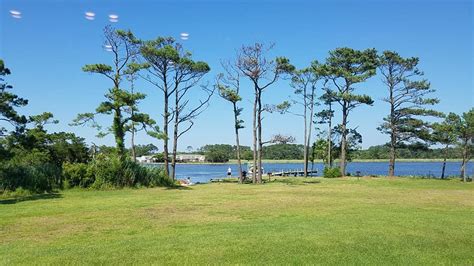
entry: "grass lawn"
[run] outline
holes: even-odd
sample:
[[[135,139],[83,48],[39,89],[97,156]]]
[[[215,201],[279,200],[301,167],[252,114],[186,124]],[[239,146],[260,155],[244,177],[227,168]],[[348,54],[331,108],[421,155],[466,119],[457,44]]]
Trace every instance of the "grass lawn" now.
[[[463,184],[457,180],[389,179],[370,179],[290,179],[288,183],[276,182],[260,185],[241,185],[230,183],[198,185],[188,189],[128,189],[112,191],[95,191],[69,190],[54,195],[33,197],[16,200],[0,198],[0,264],[7,264],[180,264],[234,264],[238,263],[281,264],[317,263],[322,264],[425,264],[447,264],[474,265],[474,183]]]

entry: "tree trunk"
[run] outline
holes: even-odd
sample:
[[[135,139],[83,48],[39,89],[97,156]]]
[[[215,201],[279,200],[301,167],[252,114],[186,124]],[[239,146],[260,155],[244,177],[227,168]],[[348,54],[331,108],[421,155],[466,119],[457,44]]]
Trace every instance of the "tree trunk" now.
[[[244,179],[243,181],[242,167],[240,155],[240,150],[239,131],[239,126],[238,111],[237,107],[235,103],[233,103],[234,117],[235,126],[236,146],[236,153],[238,165],[239,177],[239,183],[243,183]]]
[[[467,153],[468,145],[467,140],[464,144],[462,158],[461,173],[461,177],[465,183],[466,181],[467,183],[466,173],[467,155]]]
[[[135,142],[134,138],[135,140],[135,129],[133,121],[132,120],[132,124],[131,139],[131,150],[133,161],[136,162],[136,155]]]
[[[390,150],[389,170],[389,176],[392,177],[394,176],[394,172],[396,156],[395,157],[396,151],[395,147],[391,145]]]
[[[446,144],[444,151],[444,155],[443,162],[442,170],[441,179],[444,179],[445,175],[446,161],[447,161],[448,153],[449,144]]]
[[[173,150],[171,166],[172,169],[171,174],[172,180],[175,180],[176,176],[176,160],[178,143],[178,139],[179,121],[180,110],[179,109],[179,93],[177,89],[175,92],[175,107],[174,121],[173,142]]]
[[[389,171],[389,176],[392,177],[394,176],[394,172],[396,156],[396,135],[394,131],[392,129],[391,138],[390,146],[390,150]]]
[[[304,101],[304,109],[303,113],[304,123],[304,171],[304,176],[307,177],[308,173],[308,132],[307,109],[307,104],[305,99]],[[305,97],[306,97],[305,93],[304,96]]]
[[[176,160],[177,148],[178,132],[178,128],[177,124],[174,125],[173,144],[173,150],[171,166],[171,174],[172,180],[175,180],[176,176]]]
[[[131,148],[132,158],[134,162],[136,162],[136,158],[135,139],[135,122],[133,121],[131,121]],[[134,80],[132,76],[131,83],[131,93],[134,94]],[[134,114],[134,110],[135,109],[131,108],[131,115],[133,118]]]
[[[395,111],[393,94],[394,86],[390,79],[389,83],[390,83],[389,87],[390,97],[390,128],[391,132],[390,137],[391,142],[390,143],[390,150],[389,173],[389,177],[393,177],[395,173],[394,174],[396,155],[397,135],[395,121]],[[390,68],[390,72],[391,74],[391,70]]]
[[[114,132],[116,144],[117,154],[122,162],[123,161],[124,161],[126,157],[125,155],[124,134],[124,129],[122,123],[122,117],[120,109],[116,109],[114,114],[113,125]]]
[[[164,102],[163,127],[163,131],[165,135],[163,146],[164,167],[165,172],[166,176],[170,176],[169,165],[169,151],[168,147],[169,139],[169,134],[168,136],[169,131],[168,126],[169,126],[168,122],[169,118],[169,105],[168,101],[169,101],[167,86],[165,83],[164,90]]]
[[[257,91],[255,91],[255,96],[253,114],[253,161],[252,178],[252,182],[255,184],[257,181],[256,177],[257,151],[257,105],[258,101],[257,97]]]
[[[257,116],[258,143],[258,149],[257,156],[258,154],[257,171],[257,183],[262,183],[262,170],[261,172],[262,166],[262,154],[263,150],[262,131],[262,116],[261,118],[262,110],[261,95],[261,91],[259,91],[258,96],[258,107]]]
[[[307,172],[305,174],[307,177],[308,173],[309,155],[309,151],[311,143],[311,136],[313,123],[314,107],[314,89],[311,96],[310,105],[310,114],[308,123],[309,123],[308,135],[306,141],[306,152],[307,154],[305,171]],[[312,173],[313,169],[314,160],[311,167],[311,171]]]
[[[341,126],[342,126],[341,143],[340,168],[341,172],[341,173],[344,177],[346,174],[346,156],[347,134],[346,130],[347,124],[347,110],[346,103],[344,103],[342,112],[343,114]]]
[[[328,124],[328,152],[327,156],[328,156],[327,162],[330,168],[334,167],[333,166],[332,149],[332,119],[331,115],[332,109],[331,103],[329,104],[329,108],[330,114]]]

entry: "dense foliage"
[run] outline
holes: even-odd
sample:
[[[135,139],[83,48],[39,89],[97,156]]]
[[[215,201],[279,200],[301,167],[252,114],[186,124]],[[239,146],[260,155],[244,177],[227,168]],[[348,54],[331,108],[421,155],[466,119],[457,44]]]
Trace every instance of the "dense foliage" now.
[[[226,162],[230,160],[228,159],[232,159],[236,158],[236,153],[234,148],[232,145],[224,144],[217,144],[213,145],[206,145],[202,147],[199,151],[206,156],[206,160],[210,162]]]
[[[272,144],[274,145],[264,146],[263,151],[263,158],[266,159],[284,160],[285,159],[303,159],[304,151],[304,147],[303,145],[291,144]]]
[[[24,106],[28,104],[28,100],[22,98],[17,95],[10,92],[10,90],[14,87],[5,81],[4,76],[10,75],[11,73],[10,69],[5,66],[4,61],[0,59],[0,121],[7,122],[5,123],[9,125],[14,127],[19,131],[27,121],[27,116],[21,115],[17,112],[16,108]],[[9,130],[2,125],[0,128],[0,136],[2,136]]]
[[[272,145],[264,146],[262,150],[263,154],[263,159],[283,160],[288,159],[288,160],[297,159],[303,159],[304,146],[295,144],[274,144]],[[210,162],[226,162],[232,159],[237,159],[237,150],[235,145],[223,144],[214,144],[212,145],[206,145],[199,149],[200,153],[206,156],[206,160]],[[253,156],[250,147],[246,146],[240,146],[242,156],[241,158],[245,160],[251,160]]]
[[[397,158],[404,159],[443,159],[445,152],[444,148],[430,148],[428,144],[419,142],[408,145],[401,145],[397,150]],[[263,159],[286,160],[303,160],[303,146],[296,144],[275,144],[264,147]],[[223,162],[236,159],[236,146],[227,144],[210,144],[202,147],[198,152],[206,156],[206,160],[212,162]],[[366,149],[362,149],[355,147],[349,148],[348,160],[369,160],[374,159],[389,160],[390,150],[389,144],[372,146]],[[327,163],[327,141],[321,138],[316,140],[312,148],[312,155],[310,151],[310,160],[322,160]],[[448,148],[447,155],[447,159],[462,159],[462,149],[456,145]],[[241,146],[242,156],[243,160],[251,160],[251,149],[247,146]],[[335,158],[339,155],[338,145],[333,145],[332,153]],[[246,157],[246,153],[250,154]]]
[[[54,118],[52,113],[47,112],[37,115],[33,115],[27,118],[19,114],[14,108],[26,105],[27,101],[11,93],[2,90],[2,101],[1,106],[3,121],[8,121],[13,131],[8,134],[6,126],[1,129],[2,135],[0,139],[0,192],[14,191],[18,189],[27,190],[34,193],[50,192],[54,190],[71,187],[83,187],[100,188],[134,186],[170,186],[174,184],[163,174],[160,168],[147,168],[131,161],[117,154],[116,149],[105,146],[88,148],[83,138],[79,137],[72,133],[64,132],[48,132],[46,128],[48,124],[55,124],[59,122]],[[150,153],[158,149],[154,145],[142,146],[137,151],[144,153]],[[2,75],[10,73],[1,61]],[[10,85],[1,82],[2,89],[13,89]]]
[[[326,178],[333,178],[342,177],[342,172],[341,174],[340,168],[336,167],[331,168],[329,167],[325,167],[323,171],[323,177]]]
[[[116,156],[108,156],[100,155],[88,164],[81,163],[73,164],[68,163],[63,165],[63,174],[65,181],[67,187],[90,187],[98,189],[116,187],[136,187],[145,186],[149,187],[160,186],[172,186],[173,182],[164,174],[161,168],[151,168],[142,166],[130,160],[122,161]]]
[[[426,144],[418,143],[410,145],[404,145],[398,148],[396,152],[397,158],[404,159],[443,159],[445,150],[441,148],[429,148]],[[390,149],[389,145],[378,145],[376,146],[372,146],[367,149],[354,152],[353,158],[358,159],[390,159]],[[461,151],[458,147],[453,147],[448,149],[447,156],[448,159],[461,159]]]

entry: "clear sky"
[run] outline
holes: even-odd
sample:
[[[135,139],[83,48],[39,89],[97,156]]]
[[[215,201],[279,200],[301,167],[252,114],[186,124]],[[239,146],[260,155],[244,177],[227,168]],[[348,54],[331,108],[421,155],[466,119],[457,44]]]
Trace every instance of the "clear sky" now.
[[[426,0],[318,1],[159,1],[143,0],[101,1],[5,0],[0,0],[0,56],[13,73],[7,78],[19,95],[30,99],[30,104],[21,111],[27,114],[36,114],[46,111],[52,112],[60,123],[49,128],[54,131],[71,131],[97,144],[114,145],[112,136],[97,140],[94,129],[83,127],[72,127],[68,125],[78,113],[93,111],[103,99],[103,94],[111,84],[101,76],[83,73],[80,68],[85,64],[111,62],[111,55],[102,48],[103,40],[102,29],[109,24],[122,29],[131,29],[139,38],[150,39],[159,36],[172,36],[178,39],[182,32],[190,33],[189,40],[183,41],[185,49],[193,52],[194,58],[208,62],[213,70],[203,79],[212,83],[216,74],[222,71],[219,63],[221,59],[232,59],[240,45],[257,42],[276,43],[272,56],[287,56],[297,68],[307,67],[313,60],[324,61],[330,49],[347,46],[357,49],[375,48],[379,51],[394,50],[406,57],[415,56],[420,58],[420,67],[437,92],[435,96],[441,99],[439,111],[460,113],[474,107],[473,60],[473,2],[468,0],[430,1]],[[234,143],[233,127],[231,106],[216,96],[210,106],[195,123],[195,127],[181,139],[180,149],[184,150],[189,145],[195,148],[212,143]],[[358,91],[372,96],[376,103],[371,107],[360,107],[350,117],[350,127],[357,127],[363,136],[363,147],[386,143],[387,137],[375,130],[389,110],[381,100],[387,92],[377,76],[358,86]],[[264,134],[267,138],[276,133],[294,135],[298,143],[302,143],[303,127],[301,118],[290,115],[271,114],[264,118]],[[140,108],[161,122],[162,103],[158,90],[145,83],[139,83],[139,90],[149,95]],[[280,81],[263,95],[266,103],[277,103],[289,98],[292,92],[287,81]],[[242,144],[251,144],[251,86],[243,89],[244,119],[248,127],[242,130]],[[137,142],[145,144],[154,141],[141,132]],[[108,14],[118,14],[118,23],[108,22]],[[95,20],[86,20],[84,14],[88,11],[95,12]],[[21,18],[11,17],[10,10],[21,11]],[[110,118],[100,120],[109,124]]]

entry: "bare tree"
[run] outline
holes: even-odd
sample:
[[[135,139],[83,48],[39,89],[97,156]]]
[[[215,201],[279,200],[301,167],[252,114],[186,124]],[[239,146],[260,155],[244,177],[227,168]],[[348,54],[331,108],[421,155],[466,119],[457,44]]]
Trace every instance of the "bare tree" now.
[[[215,91],[215,88],[209,89],[209,86],[205,85],[198,86],[205,95],[199,102],[199,103],[194,106],[189,105],[190,101],[190,97],[188,94],[202,76],[195,71],[194,77],[189,79],[182,88],[177,88],[175,92],[175,106],[173,112],[174,121],[173,140],[173,153],[171,165],[172,171],[171,176],[174,181],[176,174],[176,161],[178,142],[180,137],[191,129],[194,124],[194,120],[207,108],[210,100]],[[202,67],[203,71],[207,72],[210,70],[206,63]],[[175,76],[179,79],[179,75],[190,75],[182,73]],[[186,125],[184,129],[179,129],[182,124]],[[179,69],[177,73],[182,72]]]
[[[273,48],[273,45],[266,46],[260,43],[256,43],[248,46],[243,46],[239,49],[235,65],[243,77],[247,77],[251,82],[254,88],[254,93],[255,95],[253,109],[253,164],[252,179],[254,183],[261,183],[262,151],[263,144],[262,137],[262,113],[264,110],[262,102],[262,94],[269,86],[273,84],[283,75],[292,72],[294,68],[286,57],[277,57],[274,59],[268,59],[267,53]]]
[[[317,69],[319,68],[319,63],[315,60],[309,68],[302,69],[294,72],[292,78],[291,85],[294,89],[294,93],[299,97],[292,102],[303,107],[303,113],[294,113],[294,114],[303,118],[304,124],[304,175],[308,176],[309,148],[311,141],[311,137],[313,124],[313,118],[316,101],[316,88],[317,83],[320,79]]]
[[[241,160],[240,147],[239,130],[243,128],[243,121],[239,117],[243,109],[238,107],[237,103],[243,98],[239,95],[240,87],[240,74],[238,70],[229,62],[221,62],[221,64],[225,72],[226,73],[220,73],[217,78],[217,85],[219,96],[232,104],[233,110],[234,122],[234,126],[236,142],[236,155],[238,164],[239,176],[239,182],[243,183],[242,165]]]
[[[202,77],[211,70],[206,62],[194,61],[191,58],[191,53],[184,51],[181,45],[170,37],[159,37],[157,39],[143,42],[140,51],[142,56],[147,62],[142,66],[148,70],[147,75],[140,75],[146,80],[158,88],[163,94],[164,103],[163,106],[163,132],[149,135],[164,139],[163,150],[165,169],[165,173],[174,179],[175,175],[176,156],[178,141],[179,137],[190,130],[194,123],[193,120],[205,109],[214,90],[210,90],[205,86],[201,86],[202,91],[206,93],[205,99],[201,100],[196,107],[191,107],[188,93],[193,87],[197,86]],[[173,171],[170,175],[169,146],[169,128],[171,123],[174,123],[173,132],[173,151],[171,163]],[[179,126],[184,123],[188,124],[184,130],[180,131]]]
[[[273,135],[271,139],[268,141],[264,142],[264,144],[270,143],[275,144],[286,144],[293,143],[296,141],[295,137],[289,135],[275,134],[277,135]]]
[[[163,110],[162,114],[163,120],[163,129],[162,134],[151,134],[152,136],[163,139],[163,153],[165,174],[170,176],[169,165],[169,125],[173,119],[170,104],[171,98],[175,91],[178,85],[173,83],[173,77],[175,70],[175,64],[179,59],[179,51],[182,49],[180,44],[170,37],[167,38],[159,37],[157,39],[143,42],[139,52],[146,62],[143,67],[148,71],[146,75],[141,75],[142,78],[159,89],[163,94]]]
[[[136,81],[138,77],[138,73],[137,73],[140,69],[136,67],[135,66],[134,60],[132,58],[132,63],[130,64],[125,72],[126,78],[130,83],[130,93],[134,95],[135,87],[135,81]],[[126,129],[128,131],[131,133],[131,153],[133,161],[136,162],[135,136],[137,132],[137,128],[140,124],[133,121],[130,121]],[[134,109],[133,106],[129,108],[129,113],[130,111],[132,117],[135,113],[135,107]],[[141,128],[145,129],[145,126]]]
[[[326,92],[320,97],[320,99],[326,107],[319,112],[314,115],[318,119],[318,123],[323,124],[328,124],[327,131],[327,156],[326,160],[329,167],[332,168],[334,159],[332,155],[333,153],[332,148],[334,144],[333,143],[332,120],[334,116],[333,103],[334,100],[332,96],[333,92],[325,87],[322,89]],[[326,86],[327,81],[326,81],[324,86]]]

